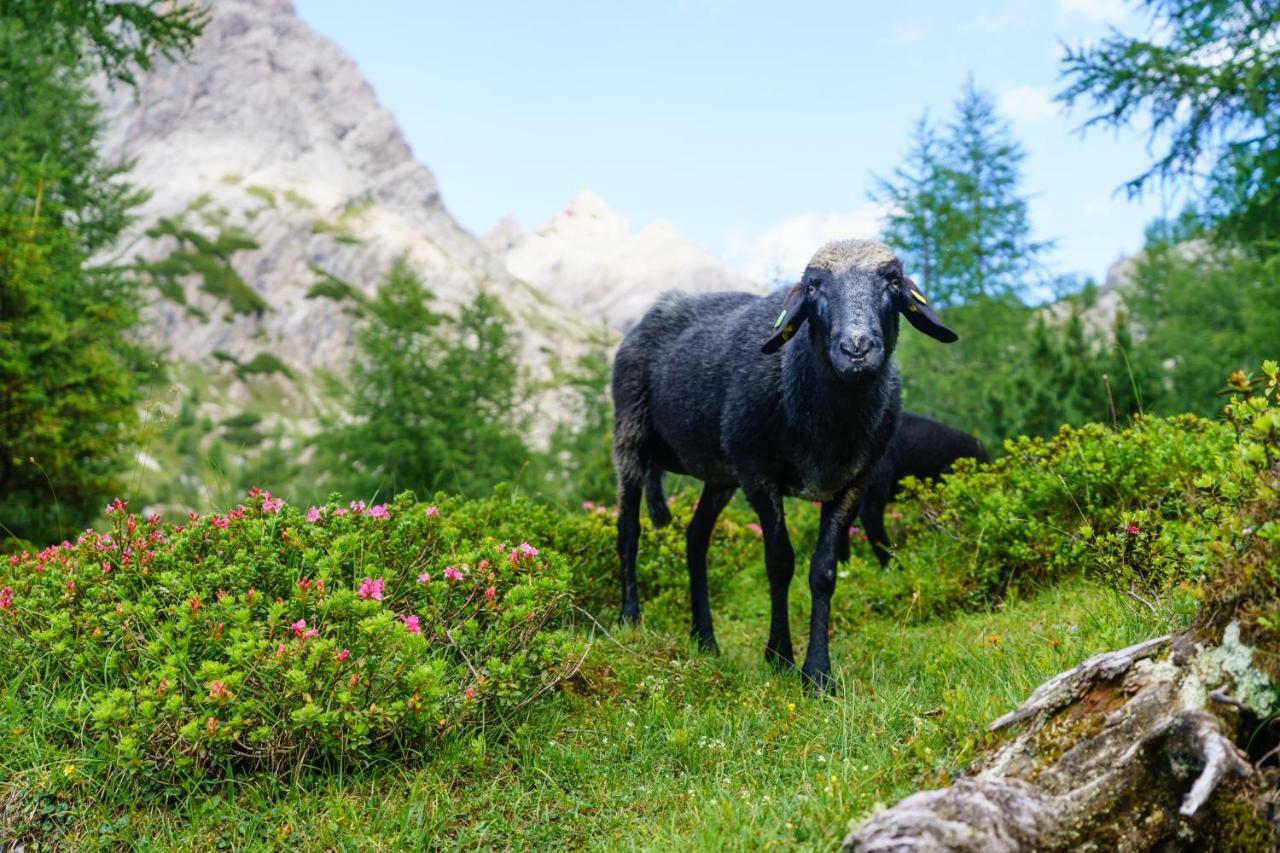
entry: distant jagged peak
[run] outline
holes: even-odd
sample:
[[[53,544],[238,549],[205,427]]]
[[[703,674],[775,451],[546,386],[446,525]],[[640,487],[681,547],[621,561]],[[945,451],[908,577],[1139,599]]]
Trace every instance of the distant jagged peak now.
[[[716,255],[685,237],[673,222],[663,219],[653,220],[635,232],[628,217],[612,208],[602,196],[588,187],[579,191],[564,208],[531,233],[522,233],[507,219],[486,238],[486,246],[505,257],[508,270],[517,277],[534,284],[565,305],[589,316],[602,317],[616,328],[625,329],[642,315],[658,294],[671,288],[693,291],[760,290],[754,283],[726,267]]]

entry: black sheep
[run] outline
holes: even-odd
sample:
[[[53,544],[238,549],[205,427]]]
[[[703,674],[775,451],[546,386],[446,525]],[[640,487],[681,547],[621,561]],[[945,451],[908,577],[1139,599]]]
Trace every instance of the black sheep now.
[[[891,545],[884,524],[885,507],[896,497],[900,481],[907,476],[936,479],[950,471],[955,461],[962,458],[974,458],[982,462],[989,462],[989,456],[980,441],[972,435],[923,416],[903,412],[897,430],[866,483],[858,512],[863,528],[883,568],[891,558]],[[844,528],[839,545],[839,560],[844,561],[849,558],[849,530]]]
[[[921,331],[947,343],[957,338],[936,316],[889,248],[875,241],[851,240],[827,244],[814,255],[797,286],[762,298],[747,293],[665,294],[623,340],[614,362],[615,427],[613,453],[619,484],[618,548],[621,564],[623,621],[639,619],[640,607],[635,573],[641,496],[648,484],[650,513],[658,525],[670,519],[659,492],[662,471],[686,473],[704,481],[704,489],[686,535],[694,634],[704,649],[716,650],[706,586],[706,553],[714,522],[739,486],[760,519],[773,610],[765,658],[777,666],[795,666],[787,613],[787,591],[794,572],[794,555],[784,522],[783,496],[822,501],[819,541],[810,563],[809,581],[813,599],[809,644],[802,672],[809,682],[825,687],[830,677],[827,631],[830,598],[834,588],[839,534],[847,529],[864,483],[897,427],[901,386],[892,356],[902,315]]]

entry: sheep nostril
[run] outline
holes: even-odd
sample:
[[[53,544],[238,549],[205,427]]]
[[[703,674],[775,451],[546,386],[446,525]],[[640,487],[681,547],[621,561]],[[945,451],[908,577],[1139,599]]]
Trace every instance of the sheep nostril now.
[[[841,352],[851,358],[856,360],[861,359],[874,349],[875,343],[869,336],[861,335],[841,342],[840,347]]]

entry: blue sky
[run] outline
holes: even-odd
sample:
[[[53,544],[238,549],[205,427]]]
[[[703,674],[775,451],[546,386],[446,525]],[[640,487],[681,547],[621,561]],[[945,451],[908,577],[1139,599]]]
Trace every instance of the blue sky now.
[[[1063,40],[1074,45],[1099,37],[1113,24],[1131,31],[1144,25],[1120,0],[994,0],[990,2],[760,3],[702,0],[621,3],[296,0],[302,18],[351,53],[382,101],[397,117],[417,157],[436,173],[447,207],[467,229],[482,235],[509,213],[530,230],[561,209],[578,190],[589,186],[638,226],[659,217],[673,221],[685,234],[754,276],[795,275],[817,243],[834,236],[871,236],[876,212],[866,198],[874,174],[888,174],[900,163],[914,122],[925,112],[945,119],[968,73],[995,96],[1027,153],[1024,170],[1036,236],[1058,240],[1049,264],[1055,272],[1101,276],[1115,258],[1140,248],[1144,224],[1179,203],[1157,192],[1136,203],[1115,190],[1151,160],[1144,137],[1136,131],[1077,133],[1084,114],[1063,115],[1049,99],[1055,91]]]

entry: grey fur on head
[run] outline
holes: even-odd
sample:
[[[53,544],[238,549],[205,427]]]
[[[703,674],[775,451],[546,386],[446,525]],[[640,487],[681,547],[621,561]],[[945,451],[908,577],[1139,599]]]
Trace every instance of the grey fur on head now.
[[[809,262],[808,267],[824,269],[833,273],[837,273],[852,268],[859,268],[871,271],[876,271],[896,259],[895,253],[887,246],[877,241],[860,239],[829,242],[817,250]]]

